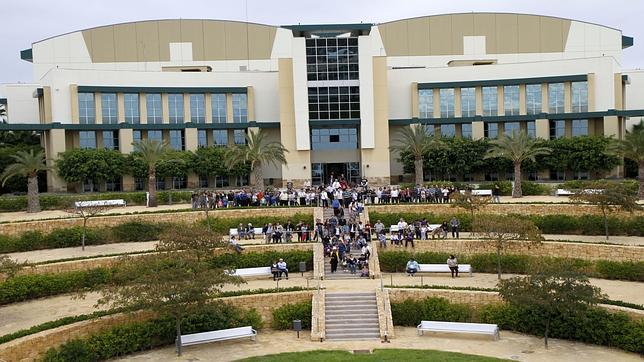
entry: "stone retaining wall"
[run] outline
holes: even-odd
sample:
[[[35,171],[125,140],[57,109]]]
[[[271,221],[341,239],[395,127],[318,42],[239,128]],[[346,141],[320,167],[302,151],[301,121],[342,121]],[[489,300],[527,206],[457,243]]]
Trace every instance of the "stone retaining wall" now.
[[[186,211],[184,212],[152,213],[148,214],[128,214],[109,216],[100,216],[92,218],[88,221],[88,227],[92,228],[113,226],[127,222],[161,222],[192,223],[205,218],[205,213],[202,211]],[[313,208],[307,207],[283,208],[278,208],[237,209],[215,210],[209,213],[210,218],[240,218],[263,217],[291,217],[298,213],[307,215],[313,215]],[[22,233],[27,230],[48,233],[57,228],[67,228],[77,226],[82,226],[83,221],[82,218],[67,218],[63,219],[57,219],[8,223],[0,224],[0,233],[7,235],[17,235]]]
[[[323,289],[319,289],[313,292],[312,301],[312,309],[311,332],[311,341],[323,341],[325,338],[325,330],[326,326],[325,321],[325,305],[326,291]]]
[[[377,287],[375,293],[376,297],[380,336],[381,340],[383,340],[395,338],[395,332],[394,328],[389,295],[389,289],[382,290]]]
[[[101,317],[96,319],[79,322],[59,327],[23,337],[0,345],[0,361],[14,362],[33,361],[40,359],[48,349],[59,346],[73,339],[85,337],[117,325],[132,322],[143,321],[151,318],[155,315],[150,312],[140,312],[129,314],[118,314]],[[261,316],[265,327],[270,327],[273,320],[272,311],[286,304],[297,303],[311,300],[314,291],[298,291],[275,294],[261,294],[222,298],[226,302],[243,309],[256,309]]]
[[[404,288],[386,288],[389,292],[389,296],[391,303],[396,303],[401,302],[407,299],[421,300],[430,297],[439,297],[447,299],[450,303],[456,303],[467,304],[473,306],[480,306],[489,304],[502,302],[501,298],[497,292],[471,291],[458,290],[436,289]]]

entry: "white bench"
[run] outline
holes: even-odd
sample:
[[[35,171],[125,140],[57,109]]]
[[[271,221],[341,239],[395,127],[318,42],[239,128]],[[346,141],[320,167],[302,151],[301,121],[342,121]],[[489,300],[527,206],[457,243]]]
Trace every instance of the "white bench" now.
[[[75,202],[75,208],[96,207],[101,207],[114,206],[116,207],[121,206],[126,207],[126,201],[122,199],[115,200],[99,200],[83,201],[79,201]]]
[[[246,326],[244,327],[234,328],[222,330],[182,335],[180,336],[179,340],[180,346],[187,346],[205,343],[250,337],[254,341],[257,334],[256,330],[252,329],[252,326]]]
[[[238,236],[238,228],[230,228],[229,231],[229,235],[232,236]],[[253,228],[254,231],[254,235],[262,235],[263,230],[264,229],[260,227],[258,228],[257,227]]]
[[[499,340],[499,330],[497,324],[470,323],[454,322],[430,321],[422,321],[417,327],[418,336],[424,334],[424,331],[439,332],[464,333],[489,335],[493,336],[495,340]]]
[[[574,194],[575,193],[569,190],[563,189],[557,189],[556,192],[556,196],[569,196]]]
[[[225,272],[230,275],[242,277],[263,276],[268,276],[272,275],[271,267],[256,267],[252,268],[245,268],[237,269],[233,271],[226,270]]]
[[[576,192],[564,189],[557,189],[556,192],[556,196],[570,196],[578,193],[583,194],[599,194],[603,193],[603,189],[582,189]]]
[[[419,264],[419,268],[418,272],[435,273],[451,273],[448,264]],[[472,277],[472,269],[470,264],[459,264],[458,269],[459,273],[469,273],[470,277]]]
[[[475,196],[492,196],[492,190],[488,189],[474,189],[476,190],[471,190],[471,194]]]

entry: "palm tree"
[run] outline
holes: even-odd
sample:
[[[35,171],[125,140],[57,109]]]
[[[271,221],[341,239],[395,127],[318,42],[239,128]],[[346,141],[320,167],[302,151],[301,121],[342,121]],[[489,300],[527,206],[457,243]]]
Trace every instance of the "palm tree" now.
[[[539,155],[546,155],[553,151],[549,147],[540,146],[538,141],[529,137],[524,131],[517,133],[513,132],[511,136],[505,135],[498,139],[491,141],[491,146],[484,158],[495,158],[499,157],[512,160],[514,168],[514,185],[512,193],[512,198],[518,198],[522,197],[521,179],[521,165],[523,161],[528,160],[535,161],[535,157]]]
[[[164,143],[153,140],[146,139],[135,143],[133,143],[134,149],[134,156],[144,162],[148,168],[148,186],[149,198],[148,207],[157,207],[156,186],[156,163],[163,158],[170,152],[170,148],[168,144],[164,142]]]
[[[46,164],[44,150],[37,151],[31,150],[29,151],[18,151],[16,154],[11,156],[15,161],[14,163],[6,167],[1,176],[3,187],[8,179],[17,176],[27,177],[28,185],[28,191],[27,195],[28,199],[28,203],[27,212],[33,213],[41,211],[39,200],[38,189],[38,172],[50,169]]]
[[[644,199],[644,120],[640,124],[635,126],[632,131],[626,133],[624,139],[619,141],[615,147],[617,152],[627,158],[637,163],[638,167],[638,178],[639,182],[638,199]]]
[[[249,131],[246,135],[246,145],[237,145],[233,146],[227,150],[225,158],[226,166],[230,169],[248,163],[253,174],[253,186],[260,190],[264,190],[263,166],[267,164],[272,164],[275,166],[282,164],[287,165],[285,155],[288,151],[280,142],[267,140],[268,134],[262,129],[256,132]]]
[[[430,148],[439,146],[441,143],[432,136],[428,134],[428,130],[426,125],[419,124],[415,124],[408,127],[404,127],[398,131],[397,136],[393,141],[394,145],[390,146],[390,149],[402,153],[410,153],[414,158],[415,183],[421,186],[424,180],[423,157],[425,153],[427,153]]]

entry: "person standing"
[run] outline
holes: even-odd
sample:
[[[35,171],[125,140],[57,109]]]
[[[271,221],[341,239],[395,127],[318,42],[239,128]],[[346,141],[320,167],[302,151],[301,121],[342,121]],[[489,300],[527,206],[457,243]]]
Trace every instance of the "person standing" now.
[[[493,203],[500,203],[500,198],[501,192],[500,188],[498,184],[495,184],[495,185],[492,191],[493,201]]]
[[[335,273],[337,270],[337,268],[340,257],[338,253],[337,247],[334,246],[332,250],[330,259],[331,269],[331,273]]]
[[[454,216],[451,220],[450,222],[452,237],[455,238],[459,238],[460,224],[459,220]]]
[[[451,274],[452,278],[457,277],[458,277],[458,262],[457,258],[453,255],[449,255],[451,256],[447,259],[447,264],[451,272]]]

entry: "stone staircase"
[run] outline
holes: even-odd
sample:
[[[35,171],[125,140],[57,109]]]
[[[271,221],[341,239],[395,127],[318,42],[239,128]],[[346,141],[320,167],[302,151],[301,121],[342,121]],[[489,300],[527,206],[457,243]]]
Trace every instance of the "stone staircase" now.
[[[325,331],[326,339],[331,341],[342,340],[367,340],[380,338],[379,322],[376,297],[375,292],[337,293],[326,292],[325,297]]]

